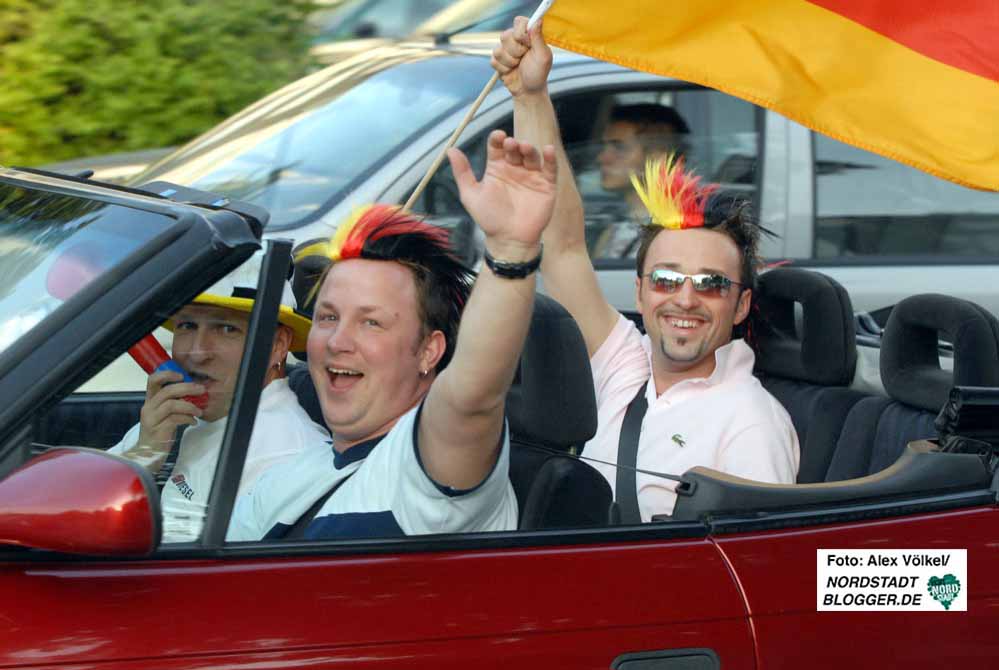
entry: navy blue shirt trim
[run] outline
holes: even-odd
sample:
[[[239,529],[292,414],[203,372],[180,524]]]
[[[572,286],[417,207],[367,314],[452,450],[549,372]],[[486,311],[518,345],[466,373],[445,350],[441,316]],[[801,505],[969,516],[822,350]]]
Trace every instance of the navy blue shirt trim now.
[[[385,436],[384,434],[356,444],[350,447],[345,452],[338,452],[334,447],[334,467],[339,470],[354,462],[364,460]],[[331,446],[334,443],[330,442]]]
[[[418,444],[418,434],[419,424],[422,412],[423,404],[421,403],[414,422],[412,440],[414,447],[416,459],[422,471],[429,481],[443,494],[449,497],[458,497],[472,493],[479,489],[492,475],[500,459],[501,453],[497,453],[497,456],[488,474],[484,477],[480,483],[473,487],[468,489],[458,489],[438,483],[426,470],[422,461]],[[499,444],[501,450],[505,440],[507,427],[505,414]]]
[[[377,538],[405,536],[405,534],[391,511],[376,512],[350,513],[332,514],[314,519],[305,530],[303,539],[356,538]]]

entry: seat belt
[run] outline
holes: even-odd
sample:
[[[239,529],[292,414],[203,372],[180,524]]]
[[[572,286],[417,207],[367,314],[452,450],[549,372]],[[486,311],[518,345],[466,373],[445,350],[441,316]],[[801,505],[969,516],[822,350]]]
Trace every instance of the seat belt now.
[[[297,539],[301,539],[304,535],[305,530],[331,496],[358,470],[355,470],[339,481],[327,492],[320,497],[295,523],[285,534],[282,539],[286,540]]]
[[[180,445],[184,431],[188,428],[188,424],[181,424],[177,428],[171,450],[161,467],[154,477],[158,489],[161,493],[171,475],[176,465],[179,454]]]
[[[638,502],[636,477],[637,465],[637,455],[642,424],[648,406],[646,398],[646,383],[641,384],[635,397],[628,405],[621,429],[618,448],[614,509],[611,514],[614,519],[619,518],[620,524],[640,524],[641,520]]]

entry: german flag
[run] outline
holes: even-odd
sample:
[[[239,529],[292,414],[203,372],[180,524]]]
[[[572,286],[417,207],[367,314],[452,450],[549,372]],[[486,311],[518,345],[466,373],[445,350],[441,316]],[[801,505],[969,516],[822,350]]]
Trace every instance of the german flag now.
[[[623,0],[557,0],[545,17],[544,34],[550,44],[639,70],[670,76],[718,89],[775,111],[828,136],[896,160],[957,183],[985,190],[999,190],[999,0]]]

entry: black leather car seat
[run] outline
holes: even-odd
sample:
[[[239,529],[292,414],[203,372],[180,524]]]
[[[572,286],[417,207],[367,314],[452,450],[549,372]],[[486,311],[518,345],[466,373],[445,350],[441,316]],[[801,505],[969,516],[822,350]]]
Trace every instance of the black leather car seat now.
[[[857,356],[852,306],[846,290],[833,279],[819,273],[797,268],[777,268],[761,274],[755,299],[758,311],[755,322],[757,350],[756,373],[766,389],[779,400],[788,412],[798,435],[801,454],[797,483],[816,483],[824,480],[845,420],[852,407],[865,397],[864,393],[847,388],[853,379]],[[801,308],[801,328],[797,326],[796,305]]]
[[[612,496],[609,484],[598,471],[571,454],[595,434],[597,423],[596,403],[587,351],[579,328],[565,309],[553,299],[539,294],[536,298],[531,324],[512,387],[507,398],[507,413],[511,445],[510,477],[520,508],[519,527],[524,529],[605,525]],[[289,383],[303,407],[315,421],[324,425],[321,409],[306,365],[289,369]]]
[[[880,357],[881,380],[890,398],[868,398],[857,404],[848,416],[827,475],[827,482],[849,479],[879,472],[894,463],[910,441],[937,437],[934,419],[946,401],[953,385],[999,387],[999,321],[980,306],[954,297],[932,294],[923,294],[905,299],[896,305],[889,318],[883,336]],[[940,367],[939,342],[941,333],[953,347],[953,372]]]

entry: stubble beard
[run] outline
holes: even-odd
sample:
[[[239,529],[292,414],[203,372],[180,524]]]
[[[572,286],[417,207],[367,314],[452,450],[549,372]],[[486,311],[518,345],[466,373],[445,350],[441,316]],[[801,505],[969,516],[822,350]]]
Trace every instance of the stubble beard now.
[[[660,348],[661,352],[666,359],[673,362],[683,364],[688,364],[695,363],[701,360],[704,356],[707,343],[706,339],[702,340],[693,352],[686,354],[682,354],[676,351],[672,351],[667,341],[667,336],[663,333],[660,337]],[[685,348],[689,340],[686,337],[676,338],[677,348]]]

